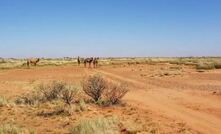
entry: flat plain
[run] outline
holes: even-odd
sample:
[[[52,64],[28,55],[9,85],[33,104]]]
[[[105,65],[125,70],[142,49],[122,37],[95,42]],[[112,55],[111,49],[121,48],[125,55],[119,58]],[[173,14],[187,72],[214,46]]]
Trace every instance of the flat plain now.
[[[39,134],[48,134],[71,133],[70,128],[78,124],[81,120],[94,119],[98,117],[102,117],[107,118],[112,117],[116,117],[121,124],[119,133],[136,133],[140,134],[151,133],[166,133],[170,134],[174,133],[213,134],[219,134],[221,131],[221,70],[213,68],[197,68],[198,65],[205,61],[211,62],[207,58],[203,59],[194,59],[189,61],[181,62],[182,60],[158,60],[150,58],[146,60],[133,58],[135,59],[125,60],[101,59],[98,68],[87,68],[76,65],[75,60],[61,61],[56,59],[56,66],[52,64],[46,66],[47,61],[40,62],[38,66],[27,68],[22,66],[23,60],[20,61],[19,67],[3,68],[0,71],[0,95],[6,99],[13,102],[17,97],[34,90],[36,86],[42,83],[49,83],[52,81],[61,81],[81,88],[82,81],[88,76],[94,74],[99,74],[111,81],[127,83],[129,91],[122,99],[122,103],[117,105],[109,106],[101,106],[91,103],[85,101],[86,110],[73,110],[72,115],[57,114],[59,115],[50,114],[46,115],[41,113],[49,113],[55,109],[56,104],[47,103],[40,105],[16,105],[18,104],[0,106],[0,125],[7,124],[13,124],[22,128],[27,129]],[[215,58],[215,62],[219,62],[221,58]],[[11,64],[15,65],[12,61]]]

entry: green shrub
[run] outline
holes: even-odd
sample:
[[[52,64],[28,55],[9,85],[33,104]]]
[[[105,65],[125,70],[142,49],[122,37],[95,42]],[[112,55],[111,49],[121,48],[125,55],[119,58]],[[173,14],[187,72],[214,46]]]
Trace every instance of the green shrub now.
[[[111,117],[107,118],[101,117],[97,117],[99,118],[89,119],[85,119],[80,121],[78,125],[70,128],[70,133],[73,134],[119,134],[120,132],[120,130],[118,126],[119,122],[118,122],[117,118]]]
[[[92,76],[91,76],[82,82],[83,91],[95,101],[99,101],[97,100],[101,99],[102,94],[105,89],[107,86],[107,82],[104,78],[97,74]]]

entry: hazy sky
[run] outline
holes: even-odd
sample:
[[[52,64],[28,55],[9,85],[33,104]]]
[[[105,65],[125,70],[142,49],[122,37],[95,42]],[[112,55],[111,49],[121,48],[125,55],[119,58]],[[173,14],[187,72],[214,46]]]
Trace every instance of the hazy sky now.
[[[0,0],[0,57],[49,57],[78,56],[221,56],[221,0]]]

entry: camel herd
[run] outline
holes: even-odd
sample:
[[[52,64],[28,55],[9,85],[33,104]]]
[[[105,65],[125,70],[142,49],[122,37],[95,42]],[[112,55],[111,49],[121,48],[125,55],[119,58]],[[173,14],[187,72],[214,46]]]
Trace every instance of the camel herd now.
[[[40,60],[39,58],[35,59],[29,59],[28,58],[27,63],[28,68],[31,64],[32,65],[36,66],[37,64]]]
[[[93,68],[96,68],[98,66],[98,62],[99,58],[97,57],[93,58],[93,57],[90,58],[80,59],[80,57],[78,57],[77,60],[79,67],[82,61],[84,64],[84,68],[85,66],[86,68],[88,63],[88,67],[91,68],[92,66],[90,65],[93,65]]]
[[[80,58],[78,55],[77,60],[78,66],[80,66],[82,62],[83,64],[84,62],[84,66],[86,69],[88,63],[88,68],[93,68],[91,67],[96,68],[98,66],[98,62],[99,58],[98,57],[94,57],[93,59],[93,57],[87,58]],[[36,66],[38,62],[39,64],[40,60],[39,58],[35,59],[27,59],[27,63],[26,63],[29,68],[31,65]]]

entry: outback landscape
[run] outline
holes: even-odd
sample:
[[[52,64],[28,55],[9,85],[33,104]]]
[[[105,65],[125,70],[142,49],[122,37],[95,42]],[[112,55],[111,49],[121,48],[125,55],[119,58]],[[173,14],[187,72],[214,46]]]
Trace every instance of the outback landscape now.
[[[196,57],[174,58],[99,58],[97,67],[86,67],[82,64],[78,65],[78,58],[71,58],[70,57],[54,59],[40,58],[36,65],[27,66],[27,59],[9,59],[0,58],[0,134],[103,134],[157,134],[161,133],[170,134],[174,134],[178,133],[185,134],[219,134],[221,130],[221,58],[217,57]]]

